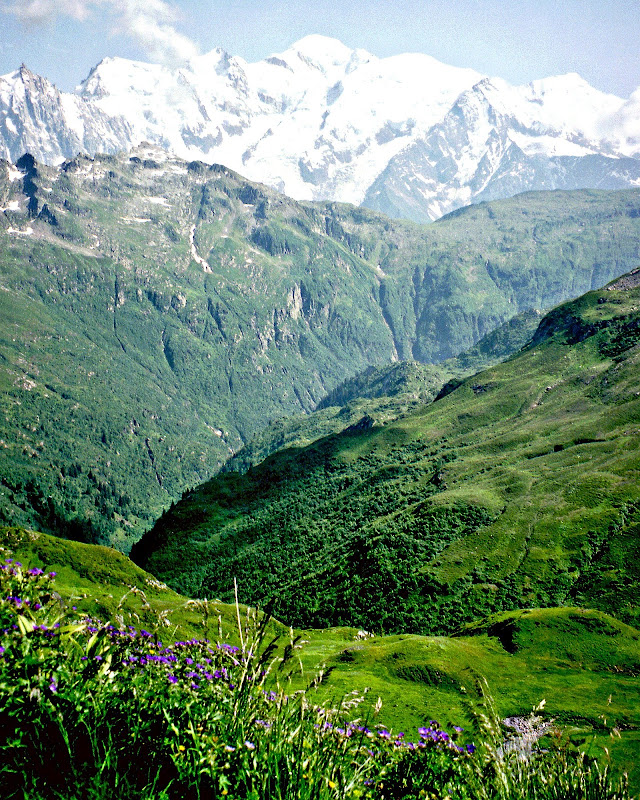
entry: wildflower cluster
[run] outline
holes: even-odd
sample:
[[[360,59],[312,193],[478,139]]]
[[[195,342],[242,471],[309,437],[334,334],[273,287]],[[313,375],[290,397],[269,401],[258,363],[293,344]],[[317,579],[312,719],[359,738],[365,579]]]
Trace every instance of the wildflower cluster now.
[[[164,644],[156,633],[92,619],[63,606],[53,587],[54,575],[7,559],[0,567],[0,781],[3,798],[83,797],[89,800],[213,797],[265,800],[276,797],[303,800],[336,800],[343,798],[387,800],[452,797],[469,800],[512,800],[504,788],[526,783],[527,777],[510,782],[483,757],[479,759],[459,726],[446,731],[433,719],[412,737],[393,731],[366,718],[352,719],[365,698],[354,692],[335,708],[311,702],[310,691],[286,692],[273,675],[286,673],[286,661],[295,648],[295,641],[279,650],[276,640],[266,643],[266,620],[255,617],[253,633],[239,630],[241,645],[195,639]],[[627,800],[628,795],[608,793],[609,779],[594,772],[588,780],[606,787],[597,798]],[[584,771],[578,770],[574,783],[584,785]],[[539,784],[535,796],[547,799]]]
[[[352,696],[336,709],[312,703],[307,692],[286,692],[273,678],[274,666],[283,667],[275,641],[264,644],[265,625],[256,624],[255,636],[242,649],[233,643],[194,639],[165,644],[157,634],[130,626],[116,626],[63,607],[52,586],[54,574],[7,560],[0,570],[0,690],[7,701],[0,713],[0,776],[8,796],[29,796],[29,791],[73,796],[74,786],[93,786],[103,797],[110,779],[117,797],[126,775],[128,796],[137,797],[170,785],[175,795],[267,798],[278,796],[330,798],[378,796],[382,778],[406,752],[433,749],[450,759],[464,755],[443,730],[432,726],[413,743],[385,729],[347,718],[363,699]]]

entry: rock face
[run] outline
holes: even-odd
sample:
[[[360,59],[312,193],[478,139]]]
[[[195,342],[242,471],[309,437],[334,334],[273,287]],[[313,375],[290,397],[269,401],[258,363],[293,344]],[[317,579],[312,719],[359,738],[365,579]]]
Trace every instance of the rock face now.
[[[358,204],[417,221],[429,221],[470,202],[506,197],[529,189],[618,188],[640,185],[640,90],[627,101],[595,90],[576,74],[554,77],[516,88],[471,70],[447,66],[426,55],[407,54],[381,59],[322,36],[308,36],[283,53],[252,64],[217,49],[178,69],[108,57],[95,67],[74,95],[58,91],[52,84],[23,68],[0,79],[0,155],[14,162],[27,151],[46,164],[54,164],[78,154],[123,151],[146,141],[186,158],[221,163],[300,200],[333,200]]]
[[[0,138],[2,142],[0,152],[14,162],[28,151],[43,163],[54,164],[79,153],[111,153],[130,148],[134,143],[135,135],[126,119],[120,115],[107,114],[93,103],[75,95],[61,92],[47,80],[33,73],[23,65],[19,70],[0,79]]]

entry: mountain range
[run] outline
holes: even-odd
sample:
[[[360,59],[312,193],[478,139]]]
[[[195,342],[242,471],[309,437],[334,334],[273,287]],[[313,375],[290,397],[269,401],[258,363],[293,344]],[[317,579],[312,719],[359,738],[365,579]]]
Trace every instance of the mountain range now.
[[[348,697],[363,681],[385,703],[384,724],[423,725],[425,712],[473,726],[492,703],[478,675],[490,681],[500,719],[521,718],[534,706],[555,721],[563,759],[575,749],[606,754],[640,786],[638,678],[640,667],[640,88],[627,100],[598,92],[573,73],[518,87],[414,53],[382,59],[318,35],[254,65],[217,49],[176,69],[113,58],[102,61],[72,94],[23,68],[0,79],[0,254],[0,541],[4,577],[55,575],[55,619],[68,603],[87,619],[146,627],[140,635],[188,642],[218,625],[220,638],[244,645],[239,600],[271,611],[270,633],[290,632],[283,654],[305,642],[294,692],[319,668],[318,697]],[[3,625],[0,668],[15,699],[79,710],[77,683],[45,675],[39,655],[11,674],[11,658],[36,640],[35,616],[28,627]],[[82,664],[114,687],[111,657]],[[10,591],[2,595],[28,616],[37,611]],[[17,691],[34,662],[36,690]],[[62,661],[81,658],[72,637]],[[243,734],[239,753],[261,752]],[[43,763],[21,746],[22,763]],[[101,755],[97,795],[105,796]]]
[[[174,158],[147,145],[126,155],[75,158],[55,168],[39,164],[31,156],[0,164],[0,378],[2,411],[0,415],[1,519],[125,549],[185,490],[211,477],[227,459],[271,421],[293,414],[308,413],[342,382],[365,370],[407,360],[433,364],[456,356],[520,312],[542,310],[607,282],[640,262],[640,191],[530,193],[516,198],[472,206],[426,226],[391,219],[371,211],[334,203],[299,203],[223,168]],[[452,375],[446,367],[423,378],[430,399]],[[470,372],[488,362],[471,358],[465,368]]]
[[[299,200],[329,200],[352,203],[423,223],[470,203],[507,197],[526,190],[594,188],[613,189],[640,185],[640,90],[626,100],[596,90],[576,74],[551,77],[516,87],[469,69],[447,66],[424,54],[405,54],[381,59],[363,50],[352,50],[333,38],[311,35],[266,60],[251,64],[218,48],[177,69],[118,58],[107,58],[95,67],[74,93],[65,93],[24,66],[0,79],[0,155],[13,163],[27,151],[43,163],[54,165],[78,155],[126,151],[147,141],[186,159],[220,163]]]

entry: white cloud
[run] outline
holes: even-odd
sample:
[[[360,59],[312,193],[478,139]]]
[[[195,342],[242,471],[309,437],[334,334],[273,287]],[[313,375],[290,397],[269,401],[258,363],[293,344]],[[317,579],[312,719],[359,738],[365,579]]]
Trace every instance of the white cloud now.
[[[14,15],[27,23],[41,23],[54,21],[58,16],[67,16],[80,21],[87,20],[96,9],[105,9],[114,17],[113,32],[127,36],[137,42],[151,60],[173,66],[183,63],[197,55],[199,51],[195,43],[187,37],[177,31],[175,26],[178,16],[176,9],[164,0],[15,0],[1,4],[3,10]]]
[[[152,60],[170,64],[184,62],[198,55],[198,48],[189,38],[177,32],[174,26],[178,15],[175,8],[162,0],[105,0],[114,10],[118,18],[117,31],[136,39]]]

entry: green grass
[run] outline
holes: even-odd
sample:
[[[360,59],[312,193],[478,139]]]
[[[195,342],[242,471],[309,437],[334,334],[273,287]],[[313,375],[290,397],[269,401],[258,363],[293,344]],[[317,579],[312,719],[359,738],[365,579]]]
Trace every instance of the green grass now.
[[[286,678],[297,646],[294,638],[280,657],[255,615],[248,615],[245,627],[238,616],[240,646],[192,639],[167,646],[150,632],[121,624],[106,625],[73,610],[61,609],[51,583],[55,576],[8,559],[0,566],[0,686],[4,700],[0,713],[0,777],[7,800],[146,798],[224,797],[257,800],[340,800],[351,798],[390,800],[453,796],[466,800],[559,800],[630,800],[627,781],[593,758],[574,752],[565,744],[533,750],[527,759],[508,749],[491,699],[482,690],[479,709],[472,709],[473,730],[465,735],[458,725],[449,732],[433,720],[408,737],[377,722],[380,700],[372,707],[361,693],[352,691],[336,703],[320,703],[313,686],[295,692]]]
[[[72,606],[94,618],[115,621],[119,615],[126,623],[154,631],[168,641],[184,639],[213,637],[218,635],[219,617],[225,634],[234,632],[237,627],[235,607],[223,603],[195,601],[177,594],[163,583],[131,562],[126,556],[111,548],[65,540],[45,534],[18,528],[0,528],[0,555],[21,560],[25,567],[34,567],[56,572],[56,589],[65,605]],[[282,632],[283,627],[274,622],[273,632]]]
[[[509,613],[483,621],[472,636],[467,630],[453,637],[391,636],[360,640],[343,630],[304,632],[309,641],[309,656],[324,657],[332,669],[331,684],[345,689],[360,679],[383,697],[386,717],[394,728],[419,724],[428,714],[443,722],[460,724],[465,718],[464,699],[473,695],[475,678],[480,675],[486,678],[501,717],[524,715],[542,700],[546,700],[545,715],[557,720],[560,725],[580,725],[594,732],[602,732],[607,726],[635,732],[639,729],[637,676],[640,670],[640,643],[638,631],[596,611],[571,608],[553,608]],[[493,631],[499,619],[513,627],[515,641],[527,641],[514,653],[506,649]],[[585,619],[593,623],[589,628],[583,624]]]
[[[556,720],[560,730],[578,746],[602,757],[604,746],[611,748],[614,765],[631,771],[636,787],[640,720],[640,632],[596,610],[572,608],[548,608],[502,613],[465,628],[452,638],[409,635],[359,637],[355,627],[297,631],[304,644],[298,654],[303,672],[294,679],[293,687],[303,688],[322,669],[325,674],[318,697],[334,704],[352,691],[368,689],[368,703],[383,698],[379,721],[396,731],[410,732],[434,718],[446,726],[470,726],[469,705],[481,708],[475,691],[478,678],[486,678],[499,717],[525,716],[544,699],[544,716]],[[27,566],[57,571],[56,588],[66,603],[101,619],[117,619],[157,632],[165,642],[194,638],[217,638],[220,615],[223,636],[238,644],[236,609],[231,605],[210,601],[208,619],[203,619],[203,608],[172,592],[116,551],[16,529],[2,529],[3,558],[10,554]],[[272,622],[270,632],[289,638],[285,627]],[[132,592],[131,587],[141,590],[145,596]]]

